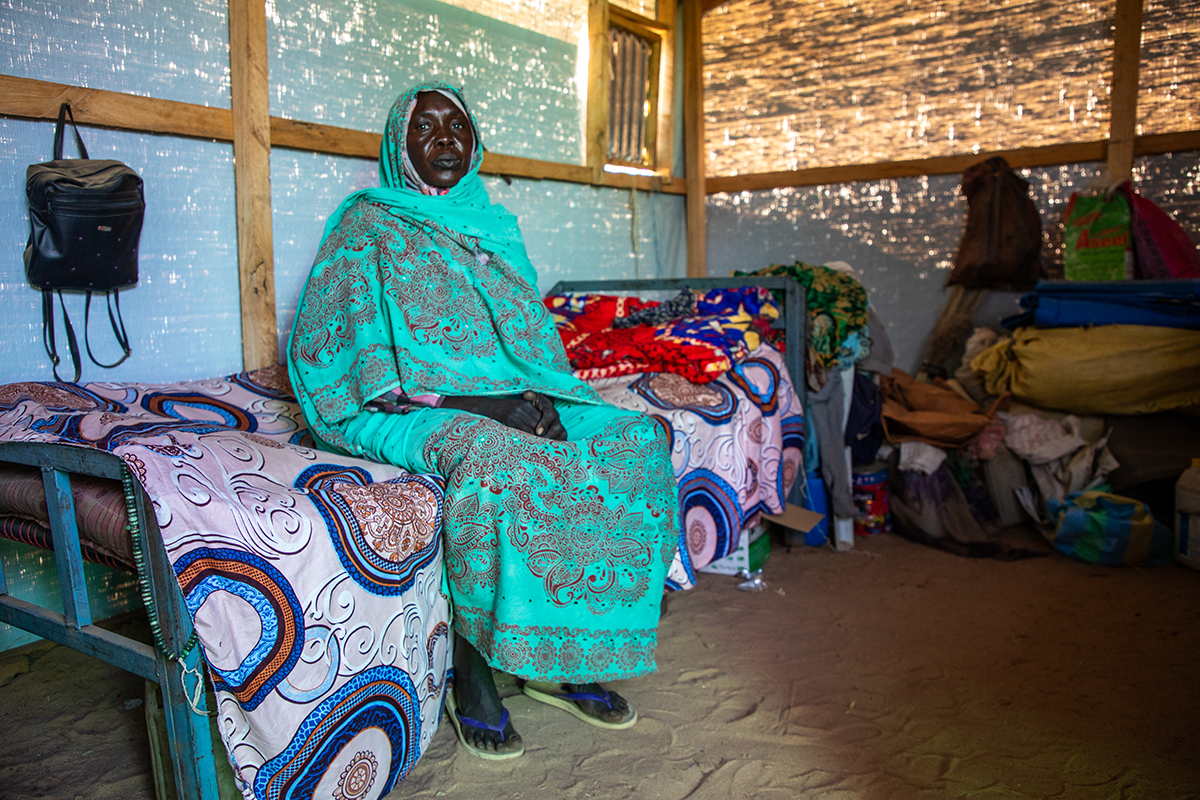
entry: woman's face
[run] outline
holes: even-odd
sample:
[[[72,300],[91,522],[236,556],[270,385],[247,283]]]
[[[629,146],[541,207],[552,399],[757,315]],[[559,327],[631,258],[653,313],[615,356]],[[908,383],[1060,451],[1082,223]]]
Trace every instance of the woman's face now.
[[[430,186],[447,189],[454,186],[469,172],[473,148],[473,136],[469,118],[450,99],[437,92],[423,92],[418,94],[416,104],[410,119],[406,140],[409,156],[419,176]]]

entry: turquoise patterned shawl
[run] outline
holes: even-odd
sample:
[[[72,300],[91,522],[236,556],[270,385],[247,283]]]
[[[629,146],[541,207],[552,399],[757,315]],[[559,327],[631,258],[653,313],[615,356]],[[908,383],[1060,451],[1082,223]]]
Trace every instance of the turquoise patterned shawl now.
[[[386,123],[380,154],[381,186],[349,195],[330,218],[298,308],[288,350],[288,371],[304,414],[315,434],[334,449],[347,450],[339,426],[362,411],[365,403],[396,388],[410,396],[422,394],[496,396],[532,389],[555,398],[600,404],[595,391],[573,376],[552,319],[536,291],[536,273],[528,258],[515,216],[490,200],[478,172],[483,150],[473,114],[474,150],[469,173],[445,195],[426,195],[406,184],[401,163],[409,111],[419,92],[450,91],[461,99],[461,93],[448,84],[437,82],[414,86],[397,99]]]

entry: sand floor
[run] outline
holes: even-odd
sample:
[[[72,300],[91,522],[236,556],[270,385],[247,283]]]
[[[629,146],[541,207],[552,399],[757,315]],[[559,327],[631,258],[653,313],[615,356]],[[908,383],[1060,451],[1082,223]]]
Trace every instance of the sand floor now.
[[[659,673],[616,685],[640,710],[640,724],[626,732],[604,732],[518,694],[507,701],[528,751],[514,762],[484,762],[458,749],[451,726],[442,724],[426,754],[390,798],[802,798],[873,800],[885,798],[1200,798],[1200,573],[1179,567],[1144,569],[1094,567],[1055,555],[1016,563],[965,559],[887,535],[859,540],[854,551],[775,547],[767,564],[765,593],[738,592],[736,579],[703,574],[697,590],[670,596],[660,631]],[[153,797],[139,679],[58,646],[31,657],[31,669],[0,689],[0,798],[15,800],[39,797],[138,800]]]

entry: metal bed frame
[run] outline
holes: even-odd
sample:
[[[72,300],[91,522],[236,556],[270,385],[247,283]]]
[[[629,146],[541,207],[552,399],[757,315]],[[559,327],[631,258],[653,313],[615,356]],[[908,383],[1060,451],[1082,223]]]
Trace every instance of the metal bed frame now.
[[[747,286],[757,286],[784,293],[780,317],[773,322],[772,329],[783,330],[788,346],[783,360],[803,408],[807,406],[807,384],[805,378],[805,354],[807,347],[809,319],[806,306],[806,288],[792,278],[784,276],[740,276],[728,278],[697,278],[560,281],[551,288],[548,295],[576,292],[631,293],[693,289],[739,288]],[[796,480],[787,501],[802,506],[804,497],[804,480]]]
[[[0,444],[0,461],[41,468],[63,607],[62,613],[11,596],[0,564],[0,621],[71,648],[159,684],[178,800],[219,800],[216,768],[217,764],[204,689],[204,665],[182,594],[163,546],[150,500],[119,457],[106,452],[58,444],[18,442]],[[99,628],[93,622],[84,576],[81,548],[70,481],[72,473],[121,481],[123,485],[139,583],[155,640],[154,646]]]

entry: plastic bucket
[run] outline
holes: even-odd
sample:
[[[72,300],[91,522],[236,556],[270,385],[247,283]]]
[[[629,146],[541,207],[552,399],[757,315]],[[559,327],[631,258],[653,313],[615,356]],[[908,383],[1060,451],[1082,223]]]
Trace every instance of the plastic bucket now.
[[[823,519],[812,529],[805,534],[805,544],[813,546],[817,546],[825,544],[828,538],[829,519],[825,486],[818,472],[812,471],[806,473],[807,489],[804,504],[805,509],[824,515]]]
[[[852,477],[852,489],[856,512],[854,523],[854,532],[858,535],[873,535],[890,532],[890,498],[888,486],[888,470],[886,466],[877,464],[855,471]]]

